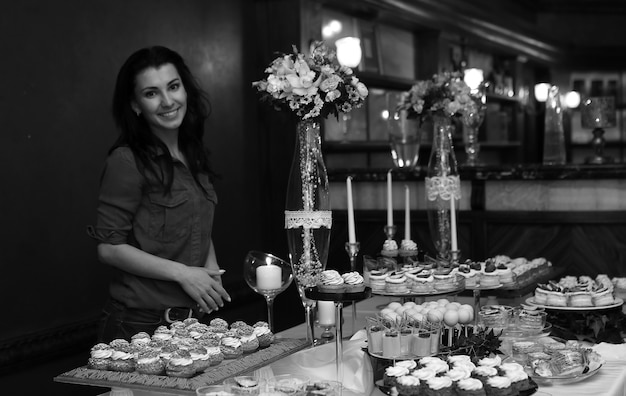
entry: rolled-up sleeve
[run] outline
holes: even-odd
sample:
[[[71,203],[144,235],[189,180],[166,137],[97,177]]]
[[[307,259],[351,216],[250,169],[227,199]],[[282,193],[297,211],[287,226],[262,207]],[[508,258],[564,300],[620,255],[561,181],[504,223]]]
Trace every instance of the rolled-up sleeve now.
[[[133,154],[129,148],[118,148],[112,152],[106,160],[102,175],[97,210],[97,220],[95,226],[88,226],[88,234],[99,242],[114,244],[123,244],[128,242],[128,238],[133,226],[133,220],[138,207],[141,203],[144,178],[138,170]]]

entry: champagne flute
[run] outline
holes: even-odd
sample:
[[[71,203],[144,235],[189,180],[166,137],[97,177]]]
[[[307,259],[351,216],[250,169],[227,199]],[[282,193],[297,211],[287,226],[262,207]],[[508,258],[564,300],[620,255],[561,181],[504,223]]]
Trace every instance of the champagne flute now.
[[[273,312],[273,303],[276,296],[288,288],[293,279],[291,265],[285,261],[271,254],[253,250],[246,255],[243,268],[244,276],[247,284],[256,292],[264,296],[266,301],[267,309],[268,323],[271,330],[274,331]]]

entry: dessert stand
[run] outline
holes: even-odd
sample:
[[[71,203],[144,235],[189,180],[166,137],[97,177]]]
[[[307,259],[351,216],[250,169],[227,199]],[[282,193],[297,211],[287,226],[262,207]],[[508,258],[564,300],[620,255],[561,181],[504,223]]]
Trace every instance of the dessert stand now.
[[[412,292],[400,293],[383,292],[375,291],[377,292],[372,291],[372,295],[376,295],[390,297],[401,297],[401,302],[403,303],[411,301],[418,303],[422,303],[425,301],[425,297],[430,296],[440,296],[455,295],[465,290],[465,286],[461,286],[452,290],[436,290],[431,292],[419,293]]]
[[[368,286],[362,291],[355,292],[329,293],[319,291],[317,287],[313,287],[305,288],[305,294],[307,298],[320,301],[333,301],[335,305],[335,338],[336,360],[336,364],[337,382],[343,382],[343,327],[342,323],[343,315],[343,304],[346,302],[351,302],[354,307],[357,301],[368,299],[371,295],[371,290]]]
[[[478,326],[478,313],[480,310],[480,305],[481,291],[490,290],[495,290],[500,288],[504,285],[501,284],[496,286],[469,286],[464,287],[468,290],[472,290],[473,294],[474,302],[474,309],[475,315],[474,320],[474,324]]]

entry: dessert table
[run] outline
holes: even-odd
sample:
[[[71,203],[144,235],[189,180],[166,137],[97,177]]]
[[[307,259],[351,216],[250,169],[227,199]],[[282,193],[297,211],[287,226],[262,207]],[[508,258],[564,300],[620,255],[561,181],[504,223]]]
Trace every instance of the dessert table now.
[[[583,381],[571,384],[547,385],[540,385],[538,391],[548,395],[556,396],[563,395],[571,396],[596,394],[606,396],[626,396],[626,345],[599,344],[593,347],[606,361],[597,374]],[[263,377],[289,373],[294,374],[305,374],[313,379],[335,380],[336,373],[334,342],[302,350],[258,370],[256,374]],[[343,357],[344,388],[343,396],[363,395],[380,396],[386,395],[374,385],[374,371],[369,356],[363,350],[366,340],[365,331],[359,331],[348,341],[344,340]],[[357,303],[357,328],[364,328],[366,317],[374,315],[379,312],[377,306],[393,301],[389,297],[376,296]],[[303,338],[306,334],[306,327],[304,323],[278,333],[277,337],[292,338]],[[132,396],[163,396],[169,394],[143,391],[133,391]],[[462,303],[472,303],[472,297],[450,297]],[[117,391],[113,390],[100,395],[115,396]],[[344,321],[351,320],[351,311],[344,315]]]

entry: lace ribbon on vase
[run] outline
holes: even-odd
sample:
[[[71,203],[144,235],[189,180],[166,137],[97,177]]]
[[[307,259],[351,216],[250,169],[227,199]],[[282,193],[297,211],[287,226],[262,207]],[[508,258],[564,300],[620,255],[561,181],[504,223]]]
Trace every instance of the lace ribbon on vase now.
[[[425,184],[427,199],[430,201],[434,201],[439,198],[446,201],[451,199],[452,197],[456,200],[460,200],[461,196],[460,180],[459,176],[434,176],[425,178]]]
[[[317,229],[323,227],[331,229],[332,225],[332,211],[291,211],[285,210],[285,228],[288,229],[300,228],[309,229]]]

